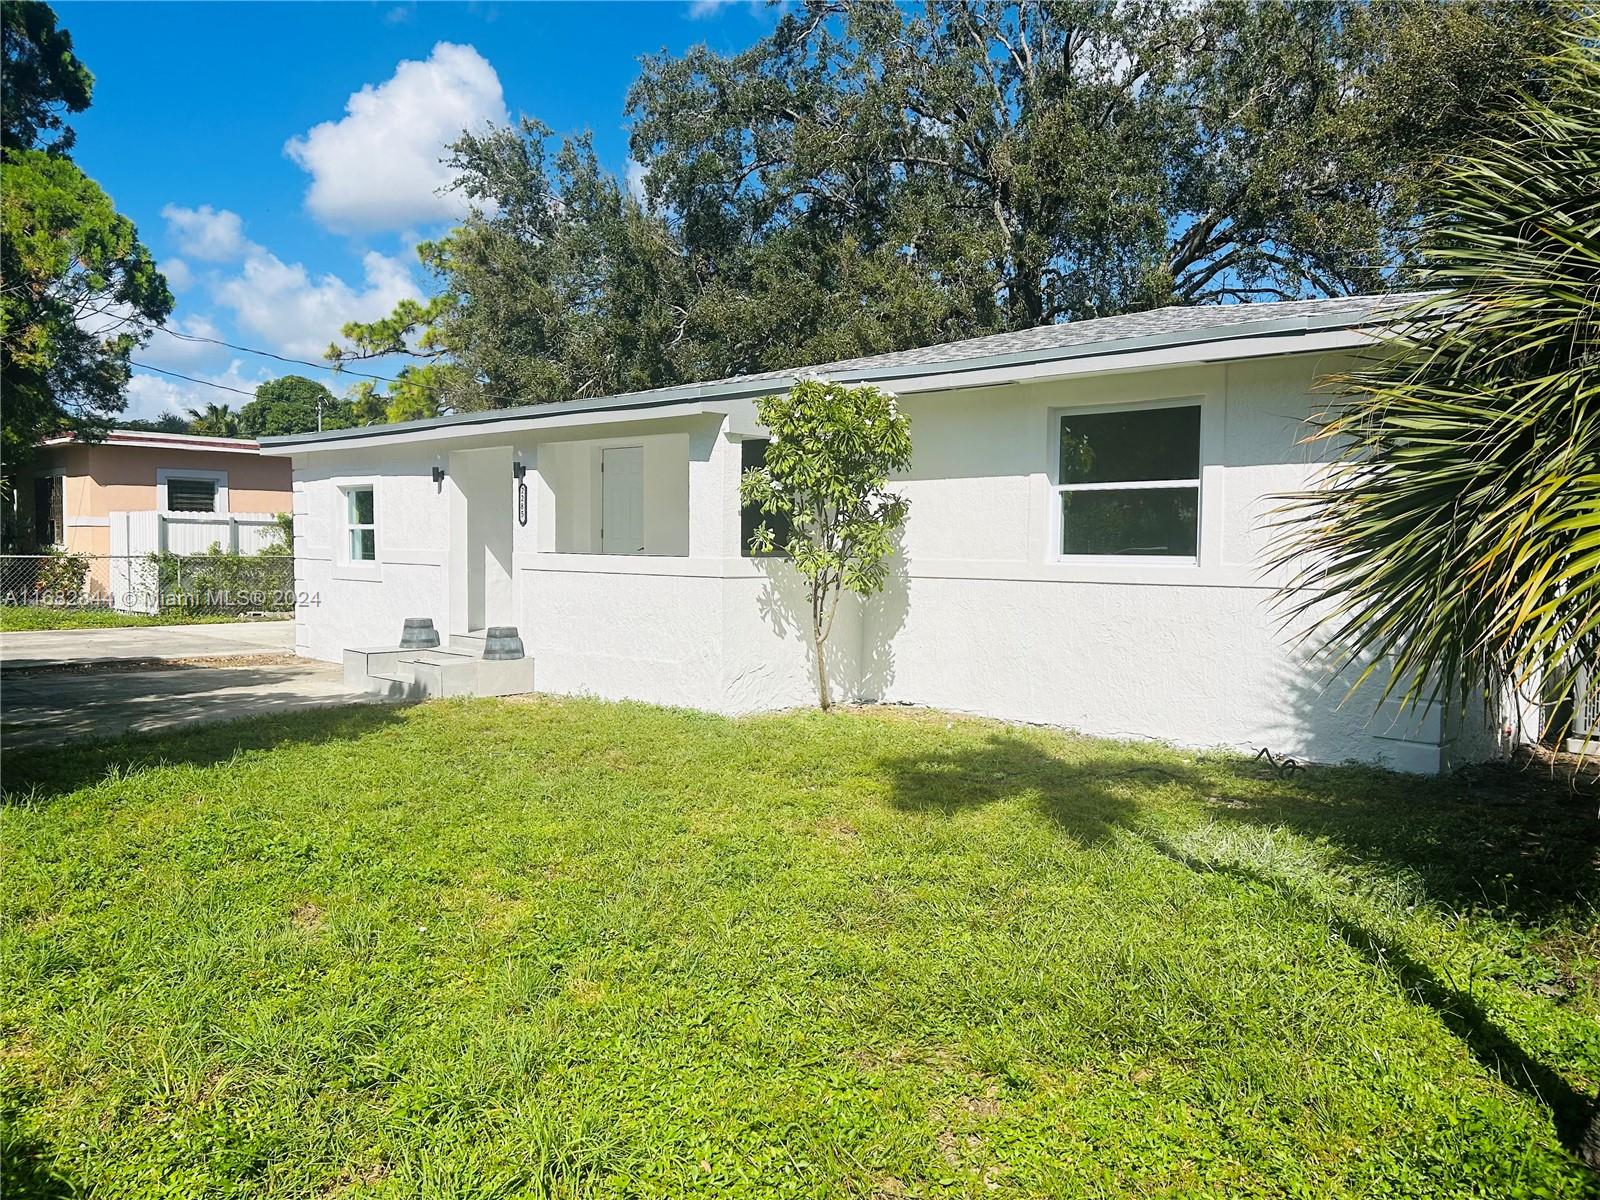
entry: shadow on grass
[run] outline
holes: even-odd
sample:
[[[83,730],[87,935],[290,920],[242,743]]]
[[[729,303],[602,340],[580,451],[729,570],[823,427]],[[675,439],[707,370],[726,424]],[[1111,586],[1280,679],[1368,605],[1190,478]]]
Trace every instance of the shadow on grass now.
[[[992,733],[980,748],[879,760],[878,765],[890,784],[890,802],[901,811],[938,813],[947,817],[1016,796],[1030,796],[1040,811],[1082,847],[1107,841],[1120,828],[1131,827],[1139,807],[1121,788],[1131,779],[1157,783],[1185,777],[1163,766],[1141,765],[1133,760],[1092,760],[1081,764],[1058,759],[1033,742],[1013,734]]]
[[[404,719],[405,706],[362,703],[188,726],[168,731],[125,735],[104,741],[0,750],[0,805],[38,805],[100,782],[112,773],[125,774],[167,765],[209,766],[228,761],[241,752],[269,750],[287,745],[350,741],[370,735]]]
[[[7,1199],[27,1197],[31,1200],[56,1200],[80,1194],[77,1188],[52,1168],[47,1151],[41,1145],[14,1135],[0,1137],[0,1195]],[[8,1113],[5,1118],[10,1119],[15,1115]]]
[[[980,747],[880,760],[893,806],[902,811],[953,815],[1015,796],[1034,796],[1040,810],[1080,846],[1094,846],[1125,830],[1168,859],[1198,874],[1227,877],[1253,889],[1268,888],[1292,901],[1313,920],[1322,913],[1331,932],[1435,1014],[1487,1071],[1548,1109],[1564,1146],[1579,1153],[1595,1104],[1558,1073],[1525,1050],[1467,993],[1455,988],[1396,944],[1288,880],[1250,867],[1204,861],[1177,849],[1153,829],[1156,802],[1140,802],[1130,784],[1177,785],[1190,803],[1220,804],[1213,819],[1241,826],[1284,828],[1332,846],[1353,865],[1409,873],[1442,905],[1487,904],[1514,922],[1530,925],[1585,904],[1594,887],[1600,828],[1592,804],[1563,781],[1495,772],[1435,780],[1359,768],[1318,768],[1286,780],[1243,758],[1208,756],[1191,765],[1151,750],[1149,763],[1138,764],[1138,751],[1098,753],[1080,760],[1062,760],[1028,739],[996,732]]]
[[[1284,827],[1332,846],[1356,863],[1413,875],[1433,901],[1453,910],[1488,906],[1521,923],[1534,923],[1597,900],[1600,827],[1593,788],[1575,787],[1570,779],[1507,764],[1486,766],[1435,779],[1360,768],[1314,768],[1285,785],[1258,789],[1246,806],[1229,816],[1261,827]],[[1250,773],[1239,763],[1218,764],[1234,776]]]
[[[1549,1109],[1560,1140],[1569,1151],[1578,1152],[1595,1107],[1593,1099],[1578,1092],[1562,1075],[1528,1053],[1489,1015],[1471,994],[1454,987],[1392,940],[1354,920],[1290,880],[1242,864],[1216,863],[1186,853],[1157,836],[1146,835],[1147,844],[1170,860],[1198,873],[1229,878],[1247,887],[1268,889],[1309,915],[1321,911],[1330,932],[1394,982],[1415,1001],[1432,1010],[1482,1067],[1507,1085]]]

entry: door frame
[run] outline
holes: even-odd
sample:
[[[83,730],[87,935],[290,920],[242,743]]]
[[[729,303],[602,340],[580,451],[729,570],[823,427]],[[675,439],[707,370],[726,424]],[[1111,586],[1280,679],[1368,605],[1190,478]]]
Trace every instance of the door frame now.
[[[516,625],[516,572],[514,568],[516,483],[512,468],[516,449],[509,444],[452,451],[448,453],[449,531],[446,559],[447,582],[446,635],[477,632],[491,625]]]

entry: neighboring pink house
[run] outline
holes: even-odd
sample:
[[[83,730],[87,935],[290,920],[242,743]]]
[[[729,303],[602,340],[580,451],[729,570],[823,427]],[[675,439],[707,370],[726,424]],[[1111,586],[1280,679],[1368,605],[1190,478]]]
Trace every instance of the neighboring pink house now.
[[[103,440],[83,441],[71,433],[46,439],[29,465],[18,473],[16,496],[19,549],[28,552],[55,548],[96,556],[129,552],[113,544],[114,515],[151,513],[188,523],[212,514],[225,525],[229,514],[257,516],[292,511],[292,469],[288,459],[263,457],[255,440],[113,429]]]

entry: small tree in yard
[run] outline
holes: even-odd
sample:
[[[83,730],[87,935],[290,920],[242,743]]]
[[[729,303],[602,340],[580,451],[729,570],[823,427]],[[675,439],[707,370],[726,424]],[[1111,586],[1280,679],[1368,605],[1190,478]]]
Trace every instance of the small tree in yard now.
[[[758,417],[771,433],[764,465],[748,470],[741,481],[741,499],[788,528],[782,542],[766,520],[756,529],[752,547],[757,553],[786,555],[807,583],[820,705],[826,711],[831,702],[824,649],[844,590],[867,596],[882,590],[895,536],[907,517],[908,501],[886,489],[891,472],[909,467],[911,447],[908,419],[899,414],[894,395],[869,385],[848,386],[815,377],[802,377],[786,395],[769,396],[756,402]]]

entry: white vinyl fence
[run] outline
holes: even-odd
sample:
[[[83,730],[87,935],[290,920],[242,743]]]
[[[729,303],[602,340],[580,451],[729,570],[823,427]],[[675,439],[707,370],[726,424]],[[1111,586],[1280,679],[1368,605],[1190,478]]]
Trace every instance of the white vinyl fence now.
[[[110,513],[110,552],[112,556],[140,556],[155,553],[169,553],[184,555],[204,553],[214,545],[225,551],[249,554],[257,553],[275,540],[276,515],[268,513],[188,514],[147,511]]]
[[[215,546],[234,553],[255,554],[275,541],[276,515],[269,513],[164,513],[153,511],[113,511],[110,516],[109,592],[119,610],[153,613],[159,610],[159,600],[150,584],[146,563],[150,554],[201,555]]]

